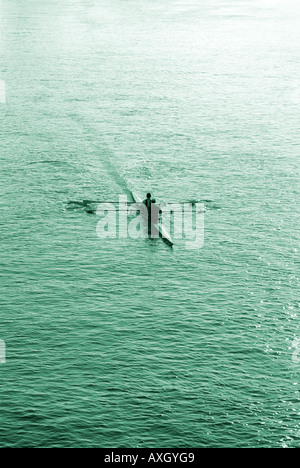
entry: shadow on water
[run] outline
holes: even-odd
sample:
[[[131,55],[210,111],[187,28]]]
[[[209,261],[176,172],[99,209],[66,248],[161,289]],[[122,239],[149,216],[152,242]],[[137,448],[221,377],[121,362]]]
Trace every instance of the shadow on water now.
[[[88,214],[96,214],[97,210],[97,209],[92,207],[92,203],[98,203],[93,201],[87,200],[83,200],[82,202],[76,201],[74,201],[68,202],[66,209],[66,210],[73,211],[78,211],[85,212]]]
[[[200,200],[189,200],[185,203],[190,203],[194,208],[196,205],[197,204],[204,204],[205,206],[205,210],[209,211],[214,210],[221,210],[222,208],[221,206],[217,204],[212,200],[207,199],[204,199]]]

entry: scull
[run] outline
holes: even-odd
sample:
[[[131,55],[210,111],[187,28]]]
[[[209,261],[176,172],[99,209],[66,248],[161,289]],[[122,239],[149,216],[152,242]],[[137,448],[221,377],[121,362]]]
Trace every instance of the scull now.
[[[171,247],[173,247],[174,243],[170,235],[164,226],[160,221],[157,225],[156,223],[155,226],[158,232],[159,236],[165,243]],[[143,204],[143,202],[140,196],[134,192],[130,192],[132,193],[133,200],[134,198],[135,203],[139,204]]]

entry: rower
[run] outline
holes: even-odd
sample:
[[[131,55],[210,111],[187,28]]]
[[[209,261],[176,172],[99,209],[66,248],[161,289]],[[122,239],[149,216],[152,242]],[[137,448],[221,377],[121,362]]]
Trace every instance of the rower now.
[[[159,223],[159,217],[162,212],[157,204],[155,199],[151,199],[153,198],[149,192],[147,195],[146,201],[145,199],[143,203],[146,205],[148,212],[148,227],[149,231],[151,231],[151,227],[153,224],[155,225]]]
[[[148,212],[148,231],[150,234],[151,230],[151,220],[152,202],[153,202],[152,198],[151,193],[148,193],[146,198],[143,203],[147,208]]]
[[[145,204],[148,210],[148,213],[151,209],[151,205],[153,201],[151,197],[152,197],[150,192],[149,194],[148,192],[147,197],[144,201],[143,203]]]

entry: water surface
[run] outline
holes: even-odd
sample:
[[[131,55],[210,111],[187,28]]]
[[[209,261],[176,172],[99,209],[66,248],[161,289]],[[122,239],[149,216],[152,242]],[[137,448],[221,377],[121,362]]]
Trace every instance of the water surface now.
[[[7,343],[7,363],[0,367],[1,422],[0,441],[1,447],[298,447],[300,438],[299,413],[299,367],[294,340],[299,338],[299,71],[299,2],[292,0],[207,1],[73,0],[0,0],[0,79],[7,83],[7,103],[0,104],[1,128],[1,274],[0,338]],[[95,235],[98,218],[80,210],[67,210],[69,200],[114,200],[133,187],[142,194],[150,189],[160,201],[206,200],[205,245],[200,251],[186,251],[184,241],[178,240],[173,253],[161,242],[129,239],[101,240]]]

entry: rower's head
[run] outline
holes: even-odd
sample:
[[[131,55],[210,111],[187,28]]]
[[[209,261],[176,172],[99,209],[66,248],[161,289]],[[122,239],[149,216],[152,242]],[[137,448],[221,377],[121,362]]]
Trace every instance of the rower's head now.
[[[152,202],[154,204],[156,204],[156,199],[153,199]]]
[[[148,199],[151,199],[151,193],[148,193],[147,196]]]

